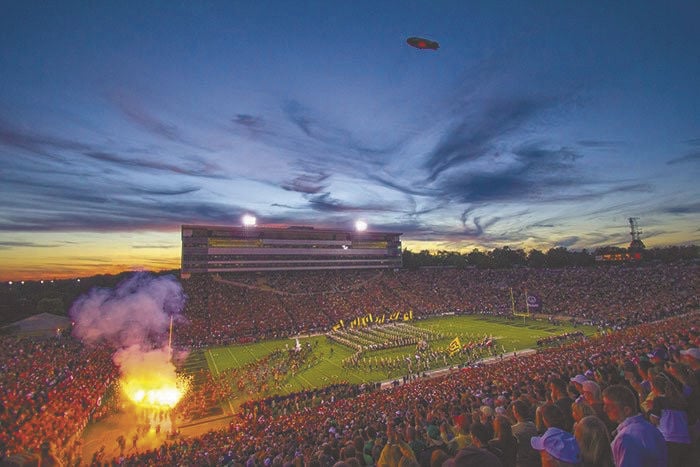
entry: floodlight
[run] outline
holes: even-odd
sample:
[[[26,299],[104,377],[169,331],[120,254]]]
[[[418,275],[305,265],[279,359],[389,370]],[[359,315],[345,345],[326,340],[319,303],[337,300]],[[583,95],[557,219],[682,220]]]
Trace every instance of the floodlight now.
[[[245,227],[251,227],[256,225],[256,217],[253,216],[248,214],[245,214],[242,218],[242,222]]]

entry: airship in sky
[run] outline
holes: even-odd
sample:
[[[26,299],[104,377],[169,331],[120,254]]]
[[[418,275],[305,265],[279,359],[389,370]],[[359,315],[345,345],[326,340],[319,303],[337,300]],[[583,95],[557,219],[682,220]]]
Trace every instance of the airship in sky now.
[[[410,37],[405,41],[413,47],[420,49],[426,49],[437,50],[439,47],[439,43],[431,40],[420,37]]]

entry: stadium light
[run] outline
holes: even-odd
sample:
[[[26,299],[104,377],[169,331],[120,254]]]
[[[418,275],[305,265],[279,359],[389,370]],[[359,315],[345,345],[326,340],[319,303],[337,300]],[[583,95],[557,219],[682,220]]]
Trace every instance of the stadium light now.
[[[242,218],[242,222],[245,227],[251,227],[256,225],[256,219],[253,215],[245,214]]]
[[[366,230],[368,226],[366,222],[361,220],[359,220],[355,222],[355,227],[357,231],[362,232]]]

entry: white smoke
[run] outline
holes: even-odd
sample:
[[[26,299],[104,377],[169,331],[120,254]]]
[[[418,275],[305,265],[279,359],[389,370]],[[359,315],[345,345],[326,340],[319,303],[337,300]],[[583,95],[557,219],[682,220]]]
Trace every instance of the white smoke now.
[[[125,349],[139,346],[145,349],[164,346],[171,318],[180,319],[185,300],[184,292],[179,282],[172,276],[162,276],[158,277],[145,273],[136,273],[117,285],[114,289],[102,288],[95,288],[75,301],[70,310],[70,315],[74,322],[73,335],[88,345],[92,345],[104,342],[111,344],[118,349]]]
[[[117,285],[114,289],[96,288],[77,299],[71,308],[70,314],[74,322],[73,335],[88,345],[108,344],[116,348],[112,360],[120,368],[122,389],[135,402],[134,395],[138,392],[152,394],[166,394],[161,390],[177,388],[184,392],[186,385],[178,379],[172,359],[172,350],[168,345],[168,331],[171,318],[184,319],[181,314],[186,299],[181,286],[173,276],[156,277],[146,273],[137,273]],[[178,397],[168,401],[170,407],[177,403]],[[164,403],[162,397],[157,400],[158,404]]]

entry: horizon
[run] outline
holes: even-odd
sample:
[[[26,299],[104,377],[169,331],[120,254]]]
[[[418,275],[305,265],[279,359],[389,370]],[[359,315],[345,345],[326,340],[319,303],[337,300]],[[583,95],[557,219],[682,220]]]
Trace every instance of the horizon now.
[[[108,268],[88,274],[80,275],[71,274],[69,270],[62,275],[49,275],[41,277],[17,277],[3,276],[0,271],[0,283],[12,285],[23,284],[26,282],[46,283],[51,283],[55,281],[69,281],[87,279],[103,275],[108,276],[118,276],[124,274],[131,274],[143,272],[159,275],[170,273],[177,273],[181,271],[181,263],[179,259],[177,265],[173,267],[169,267],[165,266],[148,269],[140,267],[134,267],[129,269],[115,270],[112,268]],[[402,245],[402,252],[408,251],[416,255],[428,250],[429,254],[434,255],[443,252],[456,252],[463,255],[470,253],[476,249],[481,253],[487,254],[497,249],[508,248],[514,251],[522,250],[527,254],[536,250],[546,254],[550,249],[565,248],[566,251],[574,253],[581,253],[585,252],[591,255],[595,255],[596,250],[589,250],[585,248],[577,249],[554,246],[550,248],[541,250],[537,248],[512,248],[508,245],[491,249],[481,249],[477,248],[469,250],[458,251],[454,250],[429,249],[413,250]],[[689,244],[685,245],[675,245],[657,246],[645,249],[648,250],[662,250],[668,248],[685,248],[698,247],[694,244]],[[609,245],[599,248],[618,248],[625,250],[628,248]]]
[[[71,1],[53,4],[11,1],[3,8],[0,50],[0,155],[0,188],[5,201],[0,207],[0,280],[33,280],[180,267],[180,225],[185,224],[239,225],[243,214],[254,214],[263,225],[311,225],[345,229],[362,219],[374,230],[402,232],[403,249],[437,251],[564,248],[577,251],[630,244],[628,217],[638,218],[646,248],[700,244],[700,119],[696,78],[700,73],[700,33],[693,19],[700,17],[700,3],[672,0],[662,6],[649,0],[631,3],[487,2],[311,2],[300,5],[278,0],[246,5],[222,1],[178,4],[157,0],[138,4],[110,1],[93,4]],[[439,42],[437,50],[420,50],[405,43],[410,36]]]

